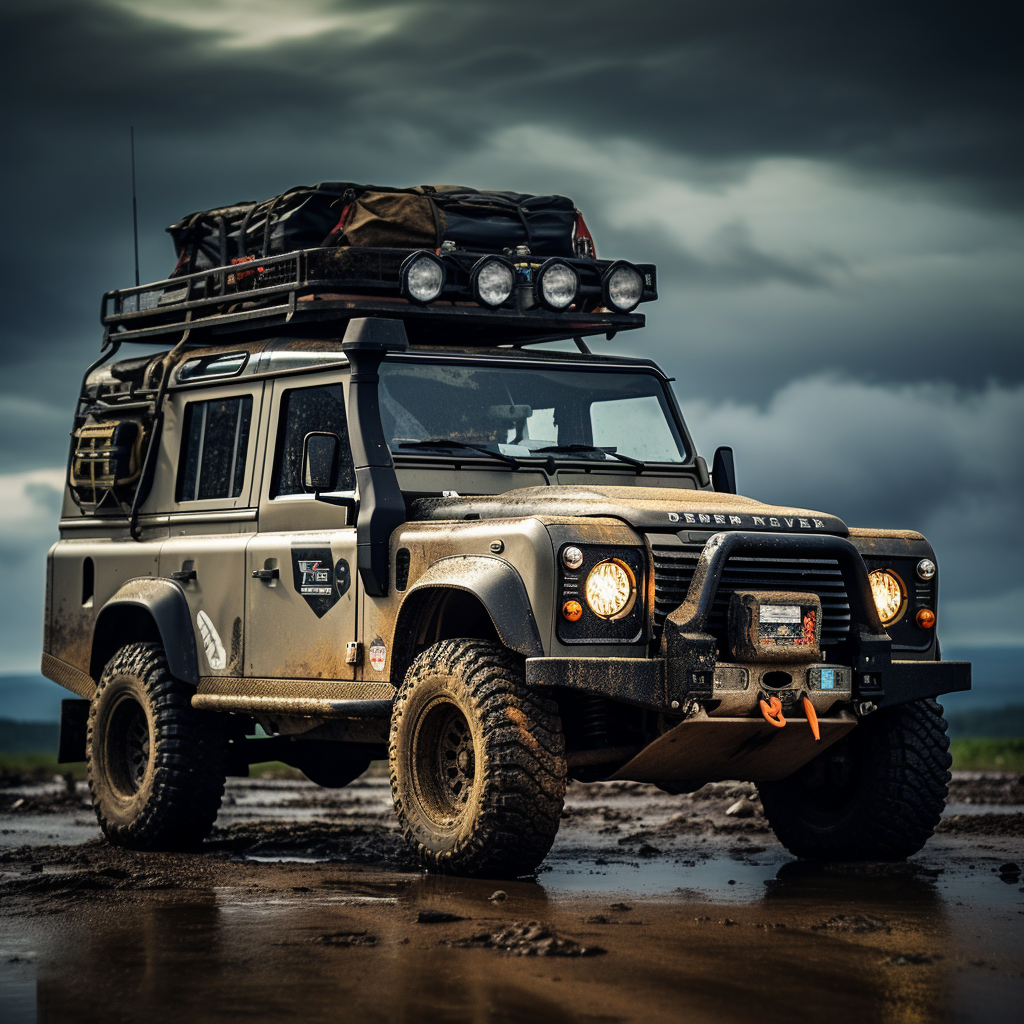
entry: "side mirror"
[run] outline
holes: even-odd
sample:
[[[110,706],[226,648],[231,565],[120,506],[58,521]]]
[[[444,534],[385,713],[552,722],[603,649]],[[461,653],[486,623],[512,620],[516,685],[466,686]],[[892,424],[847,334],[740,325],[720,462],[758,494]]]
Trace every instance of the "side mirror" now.
[[[737,494],[736,478],[733,449],[727,446],[717,448],[713,459],[712,478],[714,490],[718,492]]]
[[[303,487],[306,492],[318,493],[322,491],[330,491],[334,489],[337,476],[339,457],[341,445],[338,434],[326,432],[311,432],[306,434],[303,441],[302,472]]]

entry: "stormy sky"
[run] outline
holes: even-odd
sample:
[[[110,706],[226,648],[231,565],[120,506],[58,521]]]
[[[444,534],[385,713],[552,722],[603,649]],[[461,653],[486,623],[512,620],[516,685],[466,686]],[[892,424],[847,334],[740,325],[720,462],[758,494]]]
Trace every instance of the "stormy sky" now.
[[[707,457],[719,443],[736,448],[740,490],[758,498],[830,510],[852,524],[921,528],[937,548],[942,582],[941,636],[950,644],[1024,643],[1021,527],[1024,522],[1024,134],[1021,115],[1024,25],[1019,4],[714,0],[630,3],[290,0],[37,0],[2,13],[4,96],[3,372],[0,378],[0,546],[7,583],[0,601],[4,671],[31,671],[39,664],[44,551],[52,541],[72,404],[82,369],[99,349],[99,294],[133,282],[128,135],[136,129],[142,278],[162,279],[175,263],[165,226],[194,210],[273,195],[294,184],[343,179],[398,185],[439,182],[572,196],[583,211],[602,255],[658,263],[662,298],[649,308],[647,331],[599,347],[655,357],[671,375],[695,439]]]

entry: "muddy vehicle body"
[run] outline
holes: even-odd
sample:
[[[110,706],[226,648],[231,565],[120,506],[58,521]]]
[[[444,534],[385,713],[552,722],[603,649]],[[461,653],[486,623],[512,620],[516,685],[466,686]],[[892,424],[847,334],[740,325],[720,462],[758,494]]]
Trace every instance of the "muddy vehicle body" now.
[[[647,781],[679,793],[722,778],[757,782],[772,828],[795,854],[839,859],[906,857],[925,843],[943,808],[950,761],[938,694],[970,687],[969,665],[941,661],[936,633],[937,572],[930,544],[915,532],[853,529],[827,513],[764,504],[737,494],[730,450],[717,451],[712,472],[696,452],[663,371],[647,359],[591,354],[584,339],[643,326],[636,305],[657,296],[654,267],[597,261],[377,250],[313,250],[106,294],[104,350],[85,375],[73,435],[59,541],[49,553],[43,673],[79,696],[63,705],[61,758],[88,759],[93,798],[104,833],[114,842],[146,849],[197,844],[213,825],[225,777],[272,758],[297,766],[318,784],[341,787],[387,756],[399,824],[427,867],[500,876],[534,871],[555,839],[567,779]],[[509,279],[502,302],[481,283]],[[115,358],[123,344],[149,345],[133,358]],[[433,300],[415,290],[441,277]]]

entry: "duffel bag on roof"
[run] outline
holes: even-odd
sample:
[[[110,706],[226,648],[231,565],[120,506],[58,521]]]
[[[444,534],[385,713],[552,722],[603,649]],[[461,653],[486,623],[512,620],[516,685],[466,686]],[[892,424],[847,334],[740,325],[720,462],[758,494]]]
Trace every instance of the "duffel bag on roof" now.
[[[562,196],[537,196],[512,192],[475,190],[464,186],[424,185],[405,189],[325,181],[314,186],[297,186],[268,201],[239,203],[189,215],[169,228],[179,258],[171,277],[222,266],[246,258],[277,255],[297,249],[336,245],[391,248],[438,248],[446,241],[469,251],[498,252],[524,245],[536,256],[595,256],[592,238],[572,200]]]

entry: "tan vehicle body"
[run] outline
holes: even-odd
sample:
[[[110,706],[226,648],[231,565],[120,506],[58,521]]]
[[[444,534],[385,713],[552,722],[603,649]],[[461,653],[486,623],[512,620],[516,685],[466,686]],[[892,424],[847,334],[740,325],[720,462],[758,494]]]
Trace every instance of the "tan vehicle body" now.
[[[125,522],[88,516],[66,494],[59,541],[50,552],[44,673],[88,699],[115,641],[96,642],[96,620],[108,602],[130,601],[139,579],[180,579],[198,652],[194,707],[250,715],[274,732],[384,737],[385,723],[356,724],[340,701],[391,700],[416,650],[445,637],[456,636],[468,602],[474,602],[487,632],[527,659],[529,676],[541,684],[552,659],[579,659],[580,648],[559,641],[557,548],[566,542],[642,548],[677,543],[675,533],[649,534],[612,515],[516,515],[513,503],[502,517],[408,522],[395,531],[390,543],[391,588],[385,597],[368,596],[356,567],[356,532],[350,509],[317,501],[312,494],[272,497],[271,480],[282,395],[294,388],[340,383],[347,396],[349,371],[341,349],[313,343],[305,355],[295,343],[240,345],[261,370],[231,381],[178,383],[172,372],[154,485],[139,515],[139,540],[132,540]],[[830,691],[808,688],[823,733],[817,742],[808,728],[776,729],[756,713],[762,675],[780,666],[767,662],[738,668],[749,675],[742,689],[722,689],[716,709],[691,714],[643,751],[622,751],[612,777],[645,781],[783,778],[856,725],[850,704],[850,678]],[[552,495],[582,487],[595,498],[676,524],[692,519],[709,535],[730,516],[754,516],[786,532],[824,518],[812,510],[776,507],[702,487],[697,473],[660,480],[603,464],[598,469],[561,469]],[[238,497],[184,502],[175,492],[186,404],[242,396],[253,402],[244,478]],[[497,468],[404,467],[399,457],[398,476],[404,490],[433,494],[448,489],[485,495],[549,486],[544,473]],[[350,584],[324,615],[315,616],[289,579],[295,549],[321,550],[332,566],[347,563]],[[647,623],[635,643],[587,644],[577,684],[596,693],[622,664],[649,658],[655,632],[653,593],[647,598]],[[922,536],[908,531],[848,531],[859,551],[899,551],[912,558],[932,557]],[[498,620],[484,603],[488,575],[520,582],[520,605]],[[723,656],[716,665],[716,685],[737,671]],[[253,571],[277,569],[279,576],[269,580],[253,579]],[[812,678],[818,662],[796,666],[802,678]],[[216,639],[204,638],[199,619],[204,616]],[[664,713],[679,710],[666,696]],[[403,557],[404,579],[394,580]]]

